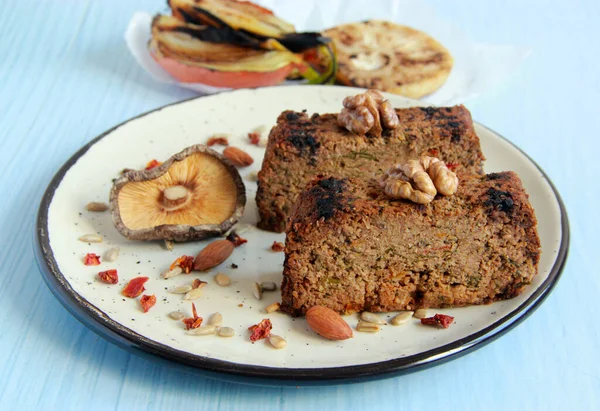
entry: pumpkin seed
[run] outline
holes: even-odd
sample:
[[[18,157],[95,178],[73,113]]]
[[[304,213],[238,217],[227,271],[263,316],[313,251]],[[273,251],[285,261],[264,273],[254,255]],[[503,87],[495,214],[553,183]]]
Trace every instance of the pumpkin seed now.
[[[268,313],[273,313],[271,312],[279,311],[280,307],[280,303],[279,302],[275,302],[266,307],[265,311]]]
[[[199,298],[202,294],[203,293],[202,288],[197,288],[195,289],[191,289],[191,291],[187,292],[184,297],[184,300],[193,300]]]
[[[226,338],[234,336],[235,332],[233,329],[234,328],[226,327],[220,327],[217,334],[221,337],[226,337]]]
[[[79,241],[91,243],[98,243],[102,242],[102,238],[100,235],[96,234],[87,234],[80,237],[79,236]]]
[[[209,335],[214,335],[217,329],[217,327],[213,325],[209,325],[205,326],[202,326],[198,328],[189,330],[187,332],[188,335],[200,336]]]
[[[361,313],[361,319],[367,322],[382,325],[387,324],[385,320],[381,319],[380,317],[375,314],[366,311]]]
[[[220,326],[222,325],[223,319],[222,314],[218,313],[220,312],[215,312],[210,318],[208,322],[209,325]]]
[[[287,341],[283,338],[277,335],[275,335],[271,334],[269,337],[269,341],[272,346],[276,349],[282,349],[286,347],[287,345]]]
[[[426,318],[427,316],[427,310],[425,309],[418,309],[414,312],[413,316],[418,319]]]
[[[260,285],[263,291],[275,291],[277,287],[275,282],[269,282],[265,281],[267,282],[262,282]]]
[[[114,247],[105,252],[104,256],[103,258],[105,262],[114,262],[119,256],[120,252],[120,248],[116,247]]]
[[[391,324],[396,326],[404,324],[410,320],[414,313],[411,311],[404,311],[394,317],[390,322]]]
[[[192,286],[188,285],[182,285],[168,290],[169,293],[178,294],[185,294],[192,290]]]
[[[87,211],[96,212],[103,212],[107,210],[108,210],[109,206],[105,203],[101,202],[91,202],[86,205],[86,209]]]
[[[173,319],[174,320],[182,320],[185,316],[185,314],[179,311],[174,311],[170,313],[169,312],[169,317]]]
[[[372,323],[365,321],[359,321],[356,327],[356,330],[360,332],[366,332],[375,333],[379,331],[380,331],[380,327],[378,324]]]
[[[169,270],[163,273],[162,276],[165,279],[171,278],[176,276],[182,274],[183,270],[180,266],[176,266],[171,270]]]
[[[223,273],[219,272],[214,277],[216,283],[220,286],[228,286],[231,284],[231,280],[230,277]]]

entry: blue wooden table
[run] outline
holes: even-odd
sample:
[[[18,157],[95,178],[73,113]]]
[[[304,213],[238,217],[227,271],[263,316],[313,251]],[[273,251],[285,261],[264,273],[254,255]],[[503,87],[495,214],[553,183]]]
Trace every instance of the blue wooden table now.
[[[600,334],[598,300],[600,294],[599,241],[600,169],[597,150],[600,85],[599,69],[600,7],[594,0],[574,2],[565,0],[432,2],[442,16],[457,24],[475,41],[531,47],[534,53],[504,87],[468,103],[474,118],[514,141],[545,169],[565,199],[571,221],[572,238],[569,262],[557,289],[527,321],[499,340],[471,354],[438,367],[397,378],[354,385],[317,388],[265,388],[227,383],[194,377],[138,357],[108,343],[79,323],[59,304],[43,282],[33,257],[33,225],[40,197],[51,176],[76,149],[106,129],[139,113],[192,96],[192,92],[156,83],[135,64],[123,43],[123,32],[134,10],[158,11],[165,8],[164,0],[5,0],[0,3],[0,321],[0,410],[60,409],[187,410],[403,409],[424,410],[600,410]]]

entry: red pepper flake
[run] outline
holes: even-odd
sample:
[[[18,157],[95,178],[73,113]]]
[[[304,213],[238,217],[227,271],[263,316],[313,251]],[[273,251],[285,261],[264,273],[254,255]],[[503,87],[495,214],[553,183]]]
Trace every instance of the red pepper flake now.
[[[192,308],[193,316],[188,318],[184,318],[182,321],[185,325],[187,330],[199,328],[201,326],[203,319],[197,315],[197,313],[196,308],[194,303],[192,303]]]
[[[437,149],[433,148],[428,151],[428,152],[430,156],[439,158],[439,151]]]
[[[184,273],[188,274],[192,271],[193,267],[194,257],[190,256],[183,255],[175,260],[170,266],[170,270],[172,270],[177,266],[181,267]]]
[[[100,256],[93,253],[87,253],[85,256],[83,261],[85,266],[96,266],[101,264],[100,260]]]
[[[193,284],[192,282],[192,286],[195,290],[197,288],[204,287],[207,283],[208,282],[204,281],[198,279],[194,279]]]
[[[144,313],[147,313],[151,307],[152,308],[156,303],[156,296],[154,295],[143,295],[140,300],[140,303],[143,309]]]
[[[102,271],[98,273],[98,276],[101,281],[106,283],[109,284],[117,284],[118,282],[118,277],[117,270],[115,269],[109,269],[111,270]]]
[[[280,242],[274,241],[271,247],[272,251],[279,252],[284,251],[285,246],[284,245],[284,244]]]
[[[446,163],[447,168],[453,171],[456,169],[460,166],[460,163]]]
[[[272,329],[272,322],[268,319],[263,319],[260,323],[252,326],[247,329],[251,332],[250,340],[253,342],[266,338],[269,336]]]
[[[251,132],[247,134],[251,144],[255,145],[259,145],[260,139],[260,133],[256,132]]]
[[[227,236],[227,240],[233,243],[234,246],[237,247],[243,244],[247,243],[247,240],[241,237],[234,232],[232,232]]]
[[[147,163],[145,169],[145,170],[149,170],[159,166],[163,163],[155,159],[153,159]]]
[[[436,314],[432,317],[424,318],[421,319],[421,323],[425,325],[438,326],[438,327],[447,328],[453,323],[454,317],[442,314]]]
[[[229,144],[228,139],[225,137],[210,137],[207,142],[207,146],[220,145],[224,146],[228,146]]]
[[[150,279],[147,277],[137,277],[130,280],[121,293],[126,297],[133,298],[137,297],[142,294],[143,291],[145,291],[144,283]]]

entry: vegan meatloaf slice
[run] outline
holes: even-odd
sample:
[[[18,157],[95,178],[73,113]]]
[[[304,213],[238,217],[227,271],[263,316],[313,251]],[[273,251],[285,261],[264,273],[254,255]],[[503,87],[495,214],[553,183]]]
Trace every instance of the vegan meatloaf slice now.
[[[483,155],[480,148],[479,139],[474,130],[470,112],[463,106],[436,108],[432,107],[396,109],[401,125],[394,130],[385,130],[381,138],[355,134],[337,125],[337,114],[314,114],[310,117],[304,112],[285,111],[279,117],[276,125],[271,131],[258,181],[258,189],[256,199],[260,215],[259,227],[270,231],[281,232],[285,230],[287,219],[298,196],[311,179],[319,175],[338,177],[369,178],[380,175],[391,165],[424,155],[435,156],[449,164],[456,171],[466,170],[473,173],[482,173]]]
[[[420,205],[404,200],[389,200],[376,182],[354,179],[316,178],[300,196],[287,228],[282,289],[282,310],[293,315],[302,315],[313,305],[326,306],[340,313],[367,311],[376,312],[462,306],[487,303],[514,297],[523,291],[537,273],[540,251],[536,217],[518,176],[513,171],[483,175],[459,175],[460,183],[456,194],[448,197],[438,196],[428,205]]]

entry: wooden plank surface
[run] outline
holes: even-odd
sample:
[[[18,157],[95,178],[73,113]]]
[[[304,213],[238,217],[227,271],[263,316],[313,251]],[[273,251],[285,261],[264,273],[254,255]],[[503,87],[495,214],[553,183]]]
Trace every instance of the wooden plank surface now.
[[[53,173],[84,143],[116,124],[145,111],[192,96],[192,92],[156,83],[137,66],[126,50],[122,35],[130,17],[136,10],[164,11],[164,1],[118,0],[11,0],[0,2],[0,265],[0,410],[42,409],[205,410],[385,409],[504,410],[511,409],[576,410],[600,409],[599,339],[600,329],[596,318],[600,281],[598,234],[600,230],[598,183],[600,168],[596,148],[600,87],[598,44],[600,7],[596,1],[552,1],[460,2],[432,1],[440,14],[463,29],[475,41],[531,47],[534,51],[520,73],[502,88],[468,103],[474,118],[511,139],[537,161],[550,175],[566,202],[571,219],[572,245],[568,265],[556,290],[526,322],[501,339],[465,357],[434,368],[398,378],[353,385],[312,388],[263,388],[198,378],[130,354],[98,337],[78,322],[56,300],[42,281],[32,250],[34,222],[39,200]],[[351,2],[352,6],[369,8],[377,2]]]

